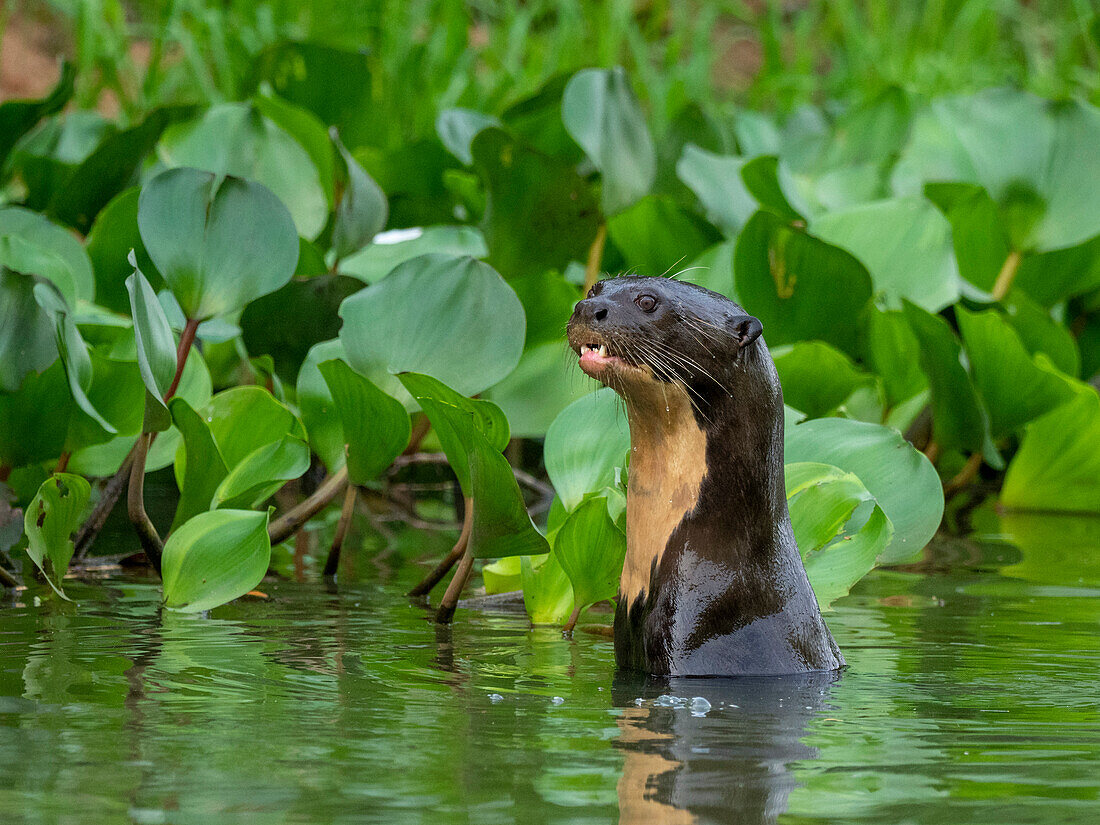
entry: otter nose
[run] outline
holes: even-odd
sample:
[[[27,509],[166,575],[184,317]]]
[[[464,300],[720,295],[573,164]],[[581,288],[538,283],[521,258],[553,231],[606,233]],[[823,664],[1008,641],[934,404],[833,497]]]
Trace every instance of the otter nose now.
[[[609,310],[609,302],[603,299],[597,297],[583,300],[576,305],[574,315],[577,320],[592,325],[603,321],[607,318]]]

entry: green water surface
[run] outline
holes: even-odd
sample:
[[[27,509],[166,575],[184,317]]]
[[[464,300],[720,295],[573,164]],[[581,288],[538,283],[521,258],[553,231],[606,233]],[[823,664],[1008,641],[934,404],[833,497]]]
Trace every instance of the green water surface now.
[[[0,605],[0,823],[539,823],[576,822],[1055,823],[1100,821],[1100,526],[1094,521],[1031,517],[997,524],[1003,535],[937,543],[920,567],[875,572],[827,617],[851,667],[838,677],[719,680],[647,680],[616,673],[609,639],[583,631],[566,641],[556,629],[531,629],[524,615],[461,611],[453,628],[438,629],[427,621],[428,611],[401,595],[418,571],[411,566],[330,592],[317,584],[266,583],[269,601],[240,601],[199,617],[162,612],[155,584],[124,577],[69,583],[76,606],[22,592]]]

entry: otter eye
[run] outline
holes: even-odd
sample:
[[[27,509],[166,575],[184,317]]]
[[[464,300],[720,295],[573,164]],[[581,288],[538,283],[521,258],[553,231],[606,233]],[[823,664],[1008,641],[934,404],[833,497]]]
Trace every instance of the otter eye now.
[[[644,294],[637,297],[635,300],[636,305],[645,312],[653,312],[657,306],[657,299],[653,296],[648,294]]]

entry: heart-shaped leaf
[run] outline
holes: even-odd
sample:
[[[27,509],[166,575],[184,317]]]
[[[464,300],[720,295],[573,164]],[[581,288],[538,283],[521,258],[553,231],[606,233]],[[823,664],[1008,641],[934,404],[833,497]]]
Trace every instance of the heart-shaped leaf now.
[[[515,293],[489,265],[470,258],[456,258],[443,255],[426,255],[406,262],[380,282],[345,299],[339,312],[345,323],[340,333],[351,367],[367,376],[380,369],[391,373],[416,372],[431,375],[464,395],[473,395],[500,381],[515,368],[522,352],[525,332],[524,311]]]
[[[731,236],[736,234],[756,211],[758,207],[757,201],[746,186],[741,174],[747,160],[736,156],[715,154],[692,144],[687,144],[676,166],[677,175],[695,194],[704,208],[708,219]]]
[[[231,177],[218,180],[213,174],[189,168],[177,168],[162,173],[143,186],[139,201],[138,222],[144,246],[189,319],[204,320],[241,308],[253,299],[272,292],[290,280],[298,257],[298,239],[286,207],[263,185]]]
[[[525,607],[532,623],[536,625],[548,624],[561,625],[570,615],[575,607],[571,583],[555,554],[551,553],[541,565],[535,566],[531,558],[521,557],[521,578]]]
[[[785,403],[813,418],[825,415],[839,407],[856,389],[874,382],[872,376],[860,371],[847,356],[824,342],[801,342],[775,349],[773,355],[782,386]]]
[[[165,605],[169,608],[190,613],[208,610],[246,594],[261,582],[268,569],[271,547],[268,535],[268,512],[224,509],[199,514],[182,525],[166,541],[162,559],[162,574]]]
[[[735,255],[736,291],[743,302],[762,321],[765,337],[771,345],[816,339],[828,342],[850,354],[855,355],[859,319],[872,294],[872,280],[864,266],[848,252],[791,227],[771,213],[758,212],[747,224],[738,239]]]
[[[215,491],[212,504],[216,508],[254,508],[262,504],[288,481],[298,478],[308,470],[310,458],[308,445],[303,439],[288,435],[280,439],[258,447],[230,469]]]
[[[910,560],[929,542],[939,527],[943,512],[943,496],[941,483],[935,469],[926,457],[914,448],[894,429],[880,425],[837,418],[823,418],[785,427],[785,458],[788,463],[813,462],[832,465],[855,475],[875,499],[893,525],[893,538],[879,558],[880,563],[887,564]]]

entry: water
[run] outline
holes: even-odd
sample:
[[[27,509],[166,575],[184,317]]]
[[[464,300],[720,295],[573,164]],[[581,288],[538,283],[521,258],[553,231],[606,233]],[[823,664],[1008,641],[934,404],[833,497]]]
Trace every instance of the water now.
[[[239,602],[203,618],[162,613],[153,584],[120,578],[69,586],[78,608],[45,598],[37,607],[29,591],[0,610],[0,822],[69,823],[520,823],[697,822],[1052,823],[1100,821],[1100,524],[1047,517],[997,525],[1014,538],[942,542],[920,569],[875,572],[827,618],[851,666],[838,678],[649,681],[615,673],[609,639],[580,631],[568,642],[554,629],[530,629],[523,616],[461,613],[453,630],[437,629],[400,594],[417,572],[409,566],[330,593],[315,585],[271,583],[268,601]]]

